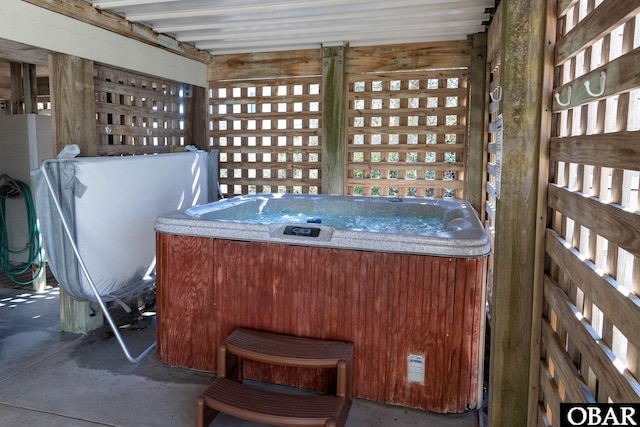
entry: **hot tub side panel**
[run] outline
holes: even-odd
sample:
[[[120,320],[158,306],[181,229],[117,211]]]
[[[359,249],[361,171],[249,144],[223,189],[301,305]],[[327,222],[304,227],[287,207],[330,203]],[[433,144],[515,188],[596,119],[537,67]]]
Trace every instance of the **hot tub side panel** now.
[[[170,244],[167,243],[166,235],[156,234],[157,282],[156,309],[157,349],[158,357],[170,365],[212,370],[217,350],[212,343],[216,333],[216,325],[214,273],[213,240],[183,236],[170,236]]]
[[[217,346],[237,327],[252,328],[302,336],[350,341],[354,342],[354,396],[372,400],[437,412],[461,412],[478,406],[479,334],[483,259],[449,258],[223,240],[158,234],[158,358],[171,365],[215,371],[217,364]],[[306,388],[328,390],[335,385],[335,378],[327,371],[268,367],[247,363],[245,371],[247,377]],[[425,356],[424,382],[408,382],[407,359],[409,355]]]

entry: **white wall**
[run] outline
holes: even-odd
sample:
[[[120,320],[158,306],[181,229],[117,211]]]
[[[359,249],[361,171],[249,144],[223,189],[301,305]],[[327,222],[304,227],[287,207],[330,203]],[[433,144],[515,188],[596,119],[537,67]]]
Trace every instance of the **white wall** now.
[[[29,114],[27,115],[0,115],[0,175],[5,174],[16,180],[21,181],[31,186],[30,170],[38,167],[44,159],[53,157],[53,147],[51,126],[51,116]],[[6,200],[6,216],[9,245],[12,250],[23,248],[28,238],[26,211],[23,198]],[[18,262],[26,262],[26,255],[11,255],[10,260]]]
[[[83,58],[139,72],[200,86],[207,87],[207,65],[119,35],[19,0],[0,0],[0,38]]]

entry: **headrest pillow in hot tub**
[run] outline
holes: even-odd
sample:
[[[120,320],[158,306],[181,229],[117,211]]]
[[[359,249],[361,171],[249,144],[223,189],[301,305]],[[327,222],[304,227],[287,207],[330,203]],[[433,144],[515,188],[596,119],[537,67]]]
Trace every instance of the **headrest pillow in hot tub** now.
[[[76,245],[99,294],[107,297],[142,280],[155,265],[155,237],[154,226],[157,216],[165,212],[189,207],[207,202],[208,156],[207,152],[196,151],[191,152],[141,156],[59,159],[43,163],[58,195],[66,220],[75,236]],[[41,224],[44,245],[52,271],[63,287],[73,298],[81,300],[96,300],[86,278],[80,270],[67,238],[61,230],[58,214],[40,173],[33,171],[37,191],[36,208]]]

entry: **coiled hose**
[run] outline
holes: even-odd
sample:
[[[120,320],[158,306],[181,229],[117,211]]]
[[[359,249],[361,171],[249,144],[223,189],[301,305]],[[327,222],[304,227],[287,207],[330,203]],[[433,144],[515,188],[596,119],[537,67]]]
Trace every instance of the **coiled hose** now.
[[[20,181],[3,174],[0,177],[0,267],[15,284],[23,286],[31,285],[39,275],[44,265],[41,244],[40,235],[37,223],[37,219],[31,191],[28,185]],[[10,249],[8,236],[6,210],[6,200],[9,198],[22,198],[24,202],[25,207],[28,232],[28,237],[24,247],[19,249]],[[10,261],[11,255],[26,254],[27,261],[24,263],[13,263]],[[39,266],[37,271],[26,280],[20,280],[19,277],[30,271],[31,267],[35,262]]]

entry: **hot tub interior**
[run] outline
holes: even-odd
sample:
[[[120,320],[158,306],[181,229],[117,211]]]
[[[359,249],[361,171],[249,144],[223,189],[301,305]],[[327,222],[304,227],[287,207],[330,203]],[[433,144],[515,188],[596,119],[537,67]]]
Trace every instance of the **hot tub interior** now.
[[[282,195],[262,194],[264,195],[244,196],[203,206],[188,209],[186,213],[191,216],[208,220],[230,221],[257,224],[290,223],[296,224],[303,223],[328,225],[335,228],[344,229],[414,234],[430,234],[458,229],[464,222],[471,224],[474,218],[468,211],[468,204],[454,201],[373,197]]]
[[[329,195],[262,194],[242,196],[163,215],[156,221],[156,230],[162,232],[239,240],[278,242],[293,244],[328,246],[328,247],[439,255],[459,257],[476,257],[485,256],[489,250],[488,238],[472,207],[465,201],[428,199],[338,196]]]

